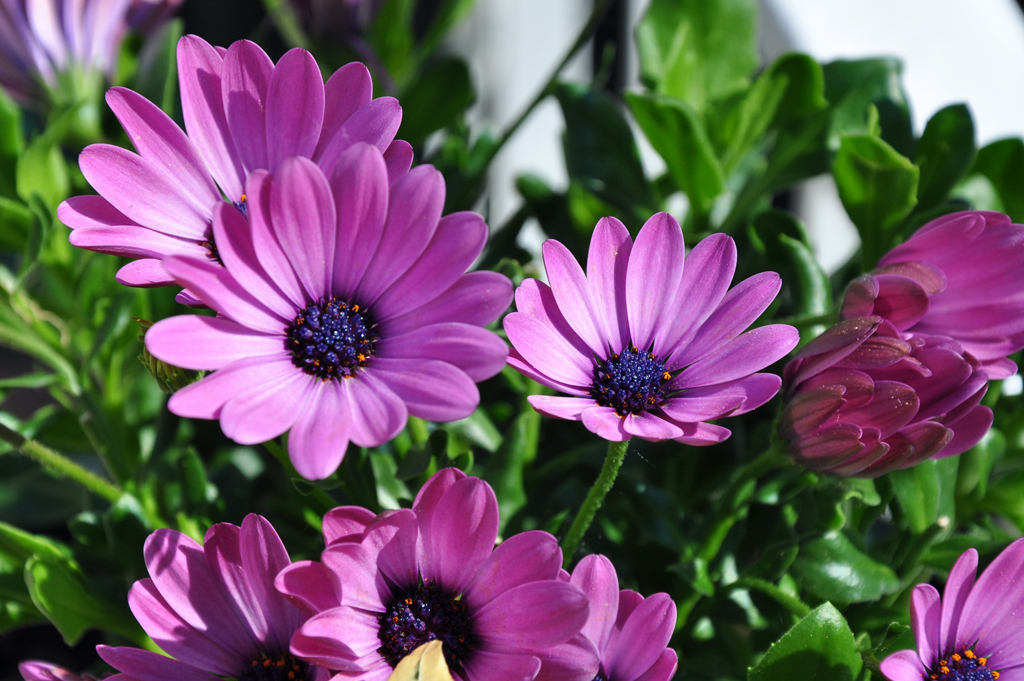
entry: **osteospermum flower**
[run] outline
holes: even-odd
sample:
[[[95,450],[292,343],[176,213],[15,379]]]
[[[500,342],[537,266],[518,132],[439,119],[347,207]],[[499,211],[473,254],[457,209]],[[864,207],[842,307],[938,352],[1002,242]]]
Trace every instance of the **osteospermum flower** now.
[[[241,681],[326,681],[329,672],[293,657],[288,651],[289,639],[307,617],[273,588],[274,577],[291,562],[275,530],[266,519],[250,513],[240,527],[225,523],[215,525],[207,532],[202,546],[183,534],[169,529],[157,530],[145,542],[145,559],[151,577],[137,581],[129,593],[129,606],[144,630],[170,657],[134,648],[97,646],[98,653],[109,664],[121,672],[123,681],[181,680],[217,681],[218,677],[231,677]]]
[[[497,374],[503,367],[508,348],[495,334],[482,328],[506,309],[512,295],[509,279],[493,272],[464,273],[486,244],[487,226],[479,215],[467,212],[441,217],[445,193],[442,175],[428,164],[414,168],[390,186],[385,161],[376,147],[359,143],[341,158],[331,183],[311,160],[298,157],[284,161],[276,175],[253,172],[247,185],[249,220],[226,202],[215,207],[213,231],[224,266],[202,258],[174,256],[162,262],[166,270],[220,316],[180,316],[156,323],[145,336],[151,354],[175,366],[215,371],[212,375],[174,394],[168,406],[174,413],[195,418],[219,419],[226,435],[243,444],[262,443],[290,429],[288,449],[298,472],[309,479],[322,478],[335,471],[349,443],[374,447],[396,436],[411,415],[434,421],[449,421],[469,416],[480,402],[476,382]]]
[[[401,121],[401,108],[393,97],[373,99],[370,75],[362,64],[352,63],[338,70],[325,84],[313,55],[301,49],[292,49],[275,65],[257,44],[239,40],[222,53],[195,35],[180,39],[177,52],[182,107],[187,135],[155,105],[130,89],[112,88],[106,99],[138,153],[108,144],[92,144],[80,154],[81,171],[99,195],[73,197],[60,205],[57,216],[73,230],[70,243],[82,248],[135,259],[117,273],[118,282],[131,286],[158,286],[174,284],[174,278],[159,265],[163,256],[187,255],[221,263],[221,255],[211,227],[214,207],[227,201],[246,211],[245,182],[249,173],[260,169],[274,172],[286,157],[301,156],[313,159],[331,177],[343,153],[354,143],[366,141],[385,153],[393,177],[408,171],[413,156],[408,143],[392,141]],[[194,298],[186,294],[181,302],[194,303]]]
[[[896,652],[881,662],[880,670],[891,681],[1018,681],[1024,677],[1024,583],[1020,580],[1024,569],[1024,540],[1017,540],[1004,550],[976,580],[978,553],[971,548],[961,556],[950,571],[943,597],[929,584],[920,584],[913,589],[910,605],[910,617],[917,649]]]
[[[535,530],[510,537],[495,548],[499,520],[496,496],[487,483],[450,468],[436,473],[419,492],[412,508],[369,519],[352,509],[344,509],[324,527],[329,544],[320,563],[297,564],[278,575],[277,587],[314,614],[292,637],[292,654],[340,672],[335,678],[357,678],[361,681],[385,681],[403,658],[427,641],[441,640],[446,661],[454,677],[463,681],[557,679],[568,681],[593,681],[598,670],[595,649],[580,633],[588,617],[587,597],[574,585],[560,579],[562,554],[553,535]]]
[[[583,633],[598,651],[601,665],[596,679],[604,681],[668,681],[674,676],[678,663],[676,651],[666,647],[674,631],[676,619],[676,606],[667,593],[659,593],[646,598],[631,590],[619,590],[617,577],[614,567],[608,559],[599,555],[590,555],[583,558],[573,570],[570,582],[580,588],[589,598],[590,611]]]
[[[901,335],[891,322],[875,316],[844,320],[807,344],[785,368],[789,397],[778,426],[795,461],[809,468],[839,476],[873,477],[930,459],[952,456],[967,450],[983,437],[993,422],[992,410],[979,404],[987,390],[989,375],[980,362],[952,338],[921,333]]]
[[[514,348],[508,363],[529,377],[570,396],[530,396],[530,403],[545,415],[582,421],[589,430],[608,440],[621,441],[635,436],[652,440],[673,439],[687,444],[706,445],[726,440],[731,431],[708,421],[749,411],[772,399],[781,385],[780,377],[759,371],[786,355],[799,342],[795,328],[785,325],[768,325],[743,333],[773,301],[781,286],[777,273],[760,273],[729,289],[735,269],[737,252],[732,238],[718,233],[698,243],[684,261],[684,241],[677,221],[662,212],[647,220],[634,245],[624,225],[614,218],[603,218],[597,225],[590,246],[586,276],[566,247],[551,239],[544,244],[543,254],[550,287],[534,279],[525,280],[516,293],[517,312],[506,316],[503,325]]]
[[[24,105],[37,106],[47,101],[73,101],[98,86],[114,67],[121,40],[127,28],[126,19],[133,0],[7,0],[0,4],[0,83],[8,93]]]
[[[923,334],[949,336],[982,364],[991,379],[1002,379],[1016,372],[1016,364],[1006,357],[1024,348],[1024,241],[1024,225],[1013,224],[1008,216],[996,212],[966,211],[943,216],[924,225],[908,240],[885,255],[874,272],[857,279],[847,289],[842,310],[843,318],[877,315],[889,320],[904,336]]]
[[[87,674],[83,675],[76,674],[56,665],[44,661],[30,660],[19,663],[18,669],[21,675],[25,681],[94,681],[94,677]]]

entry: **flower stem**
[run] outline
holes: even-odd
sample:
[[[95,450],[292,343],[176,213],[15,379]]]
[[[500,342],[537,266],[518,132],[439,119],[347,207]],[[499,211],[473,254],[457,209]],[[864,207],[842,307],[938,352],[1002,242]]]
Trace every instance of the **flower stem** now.
[[[604,463],[600,472],[561,543],[563,551],[563,563],[565,567],[569,565],[583,536],[593,520],[604,499],[612,487],[623,462],[628,446],[628,441],[616,442],[610,440]]]
[[[24,437],[18,433],[0,423],[0,440],[8,443],[23,453],[43,465],[75,481],[104,498],[115,503],[124,494],[121,489],[77,464],[55,451],[35,441]]]

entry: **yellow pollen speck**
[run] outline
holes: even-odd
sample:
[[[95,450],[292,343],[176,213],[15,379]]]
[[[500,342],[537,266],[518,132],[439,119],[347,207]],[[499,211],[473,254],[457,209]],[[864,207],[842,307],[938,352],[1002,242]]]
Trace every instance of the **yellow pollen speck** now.
[[[950,670],[948,666],[943,666],[940,668],[940,672],[945,675],[950,673]]]
[[[987,662],[987,658],[983,657],[979,657],[978,660],[979,665],[985,666]]]
[[[960,655],[956,653],[955,653],[950,657],[955,661],[959,661],[962,659]]]
[[[975,656],[974,652],[969,649],[964,651],[964,656],[968,658],[969,659],[973,659]]]
[[[999,678],[1000,677],[1000,673],[997,671],[991,671],[992,676],[994,680]]]
[[[663,380],[668,380],[672,377],[671,376],[670,372],[667,371],[663,373]]]

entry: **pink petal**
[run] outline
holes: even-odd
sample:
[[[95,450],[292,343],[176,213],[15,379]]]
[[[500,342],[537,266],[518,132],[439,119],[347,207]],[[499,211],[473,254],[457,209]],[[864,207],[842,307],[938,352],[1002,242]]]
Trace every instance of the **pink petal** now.
[[[165,681],[169,678],[180,679],[180,681],[215,681],[218,677],[172,658],[149,651],[128,647],[119,647],[115,648],[104,645],[98,645],[95,650],[107,664],[139,681]],[[62,679],[58,676],[53,681],[71,681],[71,679]]]
[[[366,66],[358,62],[351,62],[337,70],[328,80],[324,87],[325,102],[322,128],[316,148],[311,157],[316,161],[320,159],[322,152],[344,122],[357,110],[370,102],[372,95],[372,79]]]
[[[358,542],[358,538],[375,519],[377,515],[363,507],[353,506],[341,506],[333,509],[324,515],[322,523],[325,543],[328,546],[337,541],[344,540],[354,540]]]
[[[460,322],[483,327],[498,318],[508,307],[513,295],[512,284],[508,278],[496,272],[479,271],[464,274],[448,290],[420,308],[387,322],[385,326],[388,334],[397,335],[430,324],[445,322]]]
[[[556,300],[553,292],[549,286],[535,279],[525,279],[515,292],[516,311],[534,317],[549,327],[565,340],[584,357],[591,358],[594,354],[590,348],[571,327],[563,315]],[[607,358],[610,353],[606,350],[597,356]]]
[[[514,535],[497,546],[472,581],[464,596],[470,610],[475,611],[509,589],[530,582],[553,579],[558,573],[562,562],[562,552],[555,537],[546,532],[534,530]]]
[[[213,579],[219,589],[236,610],[239,618],[247,627],[256,641],[263,642],[267,640],[270,627],[267,615],[244,569],[240,542],[241,528],[228,523],[219,523],[212,526],[206,533],[203,546],[203,551]]]
[[[286,649],[292,634],[301,624],[305,617],[274,588],[274,580],[277,574],[291,563],[288,553],[272,525],[262,516],[251,513],[246,516],[241,525],[240,544],[243,572],[269,625],[269,629],[266,644],[277,651]]]
[[[627,311],[633,345],[645,350],[651,346],[660,330],[671,318],[670,310],[683,272],[685,250],[682,233],[676,220],[667,213],[659,213],[649,218],[640,231],[629,257],[629,266],[626,277],[626,291]]]
[[[467,417],[476,409],[480,399],[479,392],[474,381],[465,372],[446,362],[436,360],[404,359],[390,359],[379,357],[373,360],[372,374],[404,402],[410,415],[432,421],[447,422]]]
[[[626,277],[628,261],[633,244],[628,231],[620,221],[611,216],[600,220],[595,228],[591,241],[587,262],[587,281],[595,312],[603,321],[603,338],[606,344],[615,351],[620,351],[628,346],[630,338],[626,299]]]
[[[339,580],[341,587],[340,592],[343,605],[353,607],[364,611],[385,612],[385,606],[383,598],[387,598],[389,593],[381,581],[377,566],[377,553],[358,543],[345,542],[336,544],[325,550],[322,556],[325,567]]]
[[[664,652],[674,630],[676,619],[676,605],[666,593],[658,593],[649,597],[633,611],[622,628],[610,656],[603,660],[611,678],[630,680],[637,678],[655,664]]]
[[[473,653],[466,662],[466,672],[473,681],[532,681],[537,677],[541,667],[541,660],[531,655],[514,655],[478,650]]]
[[[649,669],[636,679],[636,681],[670,681],[675,675],[678,665],[678,660],[677,653],[671,648],[665,650],[655,663]]]
[[[308,303],[303,287],[292,265],[278,240],[271,216],[271,186],[270,175],[264,171],[256,171],[249,175],[246,185],[248,220],[251,232],[252,247],[267,279],[273,282],[284,294],[296,310],[304,308]],[[250,266],[250,270],[255,270],[255,266]]]
[[[276,576],[274,584],[276,589],[290,599],[292,603],[310,615],[339,606],[341,602],[340,592],[335,589],[328,572],[321,562],[306,560],[293,563],[284,569]]]
[[[118,270],[115,279],[118,283],[128,286],[145,287],[167,286],[175,283],[174,279],[162,265],[160,260],[153,259],[131,261]]]
[[[590,606],[588,620],[581,632],[596,645],[599,651],[604,651],[607,645],[614,627],[618,608],[619,590],[617,575],[613,565],[607,558],[601,555],[589,555],[581,559],[573,571],[571,583],[580,588],[587,596]]]
[[[582,420],[582,414],[586,409],[596,406],[595,400],[591,398],[568,397],[537,395],[532,395],[527,398],[529,402],[538,412],[551,417],[578,421]]]
[[[305,407],[317,381],[292,365],[290,360],[280,360],[276,369],[282,374],[279,380],[230,398],[221,409],[220,418],[222,429],[227,436],[240,444],[259,444],[282,434],[294,424]]]
[[[403,140],[393,140],[384,153],[384,159],[387,167],[389,182],[392,186],[411,169],[411,166],[414,159],[414,152],[411,145]]]
[[[457,367],[463,371],[474,381],[482,381],[495,375],[503,368],[509,347],[496,334],[483,328],[459,323],[433,324],[395,337],[386,337],[378,342],[376,350],[380,358],[439,360]]]
[[[474,618],[477,631],[486,650],[497,652],[515,652],[533,648],[545,648],[567,642],[578,634],[587,621],[589,608],[587,598],[579,588],[568,583],[552,580],[546,580],[524,584],[508,590],[480,609]]]
[[[744,333],[685,369],[672,383],[673,388],[697,387],[728,382],[741,378],[767,367],[788,354],[799,343],[799,335],[794,327],[779,324],[760,327]]]
[[[268,169],[276,168],[289,156],[311,157],[319,141],[325,106],[325,88],[320,70],[313,56],[307,51],[296,48],[287,52],[273,69],[268,88],[266,103],[266,112]]]
[[[387,171],[380,153],[370,145],[356,143],[340,158],[334,175],[330,176],[332,190],[337,210],[337,231],[336,252],[333,259],[333,289],[336,294],[351,300],[381,239],[389,203]]]
[[[264,357],[281,356],[284,351],[284,338],[252,331],[228,319],[193,315],[166,318],[153,326],[146,334],[146,347],[157,358],[174,366],[197,370],[212,370],[221,369],[231,362],[249,357]]]
[[[260,169],[273,170],[269,165],[267,156],[265,114],[269,86],[274,64],[259,46],[247,40],[233,42],[224,58],[222,70],[222,95],[229,129],[244,168],[249,172]]]
[[[394,438],[407,422],[408,412],[404,402],[389,388],[382,382],[374,377],[371,372],[361,371],[354,378],[343,381],[342,385],[346,388],[348,398],[352,413],[352,424],[349,436],[351,441],[359,446],[373,447]]]
[[[293,374],[297,369],[288,361],[282,361],[260,357],[252,357],[235,362],[174,393],[168,403],[168,408],[177,415],[192,418],[217,419],[224,404],[234,396],[253,389],[271,385]]]
[[[880,665],[881,672],[891,681],[918,681],[927,676],[927,672],[916,651],[912,650],[901,650],[885,658]]]
[[[313,301],[331,293],[336,227],[335,205],[328,182],[317,166],[308,159],[296,157],[285,160],[277,172],[270,189],[270,213],[274,232],[287,260],[295,271],[309,299]]]
[[[928,584],[919,584],[912,590],[910,607],[911,623],[920,658],[932,664],[947,652],[940,648],[941,599],[936,589]]]
[[[341,154],[352,145],[359,142],[365,142],[374,146],[383,153],[391,143],[400,125],[402,113],[401,108],[397,100],[391,97],[381,97],[370,102],[356,110],[339,128],[326,146],[317,162],[329,178]]]
[[[332,474],[340,464],[347,450],[351,420],[350,408],[342,386],[335,380],[317,382],[313,387],[310,401],[289,431],[288,448],[290,458],[298,473],[308,480],[324,479]]]
[[[594,406],[582,412],[582,421],[588,430],[609,441],[623,441],[628,440],[632,437],[623,427],[624,419],[620,416],[610,407]]]
[[[318,614],[306,622],[294,635],[291,641],[290,652],[312,663],[330,669],[359,671],[360,667],[355,664],[356,660],[375,651],[381,645],[377,635],[379,627],[376,615],[343,606]]]
[[[633,436],[652,441],[657,441],[676,438],[684,435],[683,429],[670,421],[663,419],[651,413],[644,413],[639,415],[629,414],[623,419],[622,427],[625,432]]]
[[[439,501],[431,516],[430,526],[425,529],[421,569],[422,579],[434,581],[452,593],[463,593],[491,553],[498,533],[499,517],[497,502],[494,492],[487,483],[477,478],[467,478],[454,484]]]
[[[602,333],[598,326],[603,324],[597,317],[586,278],[579,264],[569,250],[557,241],[550,239],[543,244],[543,258],[552,293],[561,314],[572,329],[597,356],[606,357],[609,351],[604,342]]]
[[[964,552],[951,569],[943,594],[939,645],[943,651],[953,650],[956,645],[958,630],[964,606],[969,595],[974,587],[978,564],[978,552],[972,548]]]
[[[558,334],[550,327],[539,320],[524,313],[517,312],[506,316],[503,323],[507,336],[512,344],[525,360],[542,373],[560,382],[575,386],[588,387],[592,384],[593,360],[583,355],[562,336]]]

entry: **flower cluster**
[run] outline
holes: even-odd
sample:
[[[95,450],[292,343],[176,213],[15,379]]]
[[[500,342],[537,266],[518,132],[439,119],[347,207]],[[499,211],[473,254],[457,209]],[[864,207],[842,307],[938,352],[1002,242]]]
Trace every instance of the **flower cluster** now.
[[[980,404],[990,379],[1011,376],[1017,366],[1006,356],[1024,347],[1024,297],[1013,283],[1024,274],[1024,230],[1000,213],[967,212],[951,214],[928,224],[882,259],[877,270],[850,283],[841,310],[842,321],[805,346],[783,372],[791,395],[779,426],[794,459],[809,468],[843,476],[873,477],[932,458],[953,456],[969,449],[983,437],[992,424],[992,410]]]

